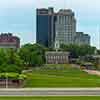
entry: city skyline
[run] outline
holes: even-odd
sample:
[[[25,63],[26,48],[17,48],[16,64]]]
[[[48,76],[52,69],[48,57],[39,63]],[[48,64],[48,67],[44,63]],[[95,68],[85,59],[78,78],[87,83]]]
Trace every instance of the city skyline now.
[[[76,17],[78,21],[77,26],[77,31],[81,31],[87,34],[91,35],[91,44],[97,47],[99,47],[99,43],[98,45],[99,39],[99,20],[100,15],[99,12],[99,8],[100,1],[96,0],[94,1],[96,2],[91,2],[90,0],[86,1],[87,0],[81,0],[81,2],[78,0],[77,1],[69,0],[65,1],[65,0],[60,1],[56,0],[37,0],[3,0],[4,1],[0,1],[0,23],[0,32],[10,32],[17,33],[15,34],[22,38],[21,41],[22,45],[23,43],[34,42],[35,42],[36,32],[36,12],[36,8],[47,8],[48,6],[53,7],[58,11],[58,10],[62,8],[71,9],[75,12]],[[94,6],[95,5],[97,6]]]
[[[40,8],[44,7],[53,6],[56,10],[57,11],[62,8],[67,9],[72,9],[75,13],[75,15],[77,19],[77,31],[83,32],[90,35],[91,37],[91,44],[99,48],[100,48],[100,42],[99,44],[100,39],[99,32],[100,31],[99,26],[100,21],[99,20],[100,15],[99,12],[100,6],[99,8],[100,1],[96,0],[92,2],[90,1],[92,0],[81,0],[81,3],[80,0],[74,1],[76,0],[72,1],[74,0],[64,0],[60,1],[54,0],[48,0],[50,1],[44,0],[45,1],[41,0],[38,0],[42,3],[41,4],[36,2],[36,4],[34,4]]]
[[[70,9],[61,9],[57,12],[55,12],[54,8],[48,7],[50,8],[36,9],[36,43],[42,44],[43,45],[47,47],[55,48],[55,43],[59,43],[59,45],[64,44],[68,45],[71,44],[84,45],[82,44],[86,45],[84,44],[90,45],[90,36],[88,34],[84,34],[84,32],[78,32],[76,31],[77,25],[77,18],[75,18],[75,13]]]

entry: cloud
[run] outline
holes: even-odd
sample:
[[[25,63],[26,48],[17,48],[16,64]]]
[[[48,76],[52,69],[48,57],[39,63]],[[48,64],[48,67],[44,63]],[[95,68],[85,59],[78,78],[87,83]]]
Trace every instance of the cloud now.
[[[0,0],[0,8],[23,8],[32,7],[34,2],[34,0]]]
[[[98,0],[33,0],[34,2],[33,3],[34,7],[39,7],[37,8],[52,6],[56,8],[54,9],[63,8],[70,8],[74,10],[74,11],[78,11],[76,12],[81,15],[88,14],[86,15],[92,14],[93,14],[93,13],[97,15],[100,8],[100,1]]]

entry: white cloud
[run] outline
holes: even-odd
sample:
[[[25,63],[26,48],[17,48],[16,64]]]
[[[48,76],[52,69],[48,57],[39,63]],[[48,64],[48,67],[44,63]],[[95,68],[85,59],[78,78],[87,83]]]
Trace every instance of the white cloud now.
[[[36,7],[40,7],[38,8],[43,7],[53,6],[57,9],[58,8],[72,8],[73,10],[77,10],[77,12],[81,14],[81,13],[85,13],[86,14],[95,12],[95,14],[98,13],[98,12],[100,8],[100,1],[98,0],[33,0],[34,2],[34,6]]]
[[[35,0],[0,0],[0,8],[23,8],[32,7]]]

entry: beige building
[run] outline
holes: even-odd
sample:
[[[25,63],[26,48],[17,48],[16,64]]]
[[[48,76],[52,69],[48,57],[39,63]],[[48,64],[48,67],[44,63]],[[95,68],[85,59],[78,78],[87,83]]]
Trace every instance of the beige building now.
[[[76,22],[77,22],[75,17],[75,13],[70,9],[60,9],[59,12],[56,13],[55,29],[56,34],[55,37],[55,42],[58,41],[59,41],[59,44],[64,44],[68,45],[70,44],[85,45],[90,45],[90,36],[87,34],[82,33],[84,32],[76,32]]]
[[[64,64],[69,63],[69,53],[67,52],[61,52],[57,51],[59,52],[53,51],[49,51],[51,52],[47,52],[45,53],[46,61],[47,64]]]
[[[73,44],[74,43],[74,39],[76,35],[76,20],[74,14],[74,12],[70,9],[60,9],[58,13],[57,14],[57,19],[55,24],[56,28],[55,27],[56,34],[55,41],[59,41],[60,44]]]

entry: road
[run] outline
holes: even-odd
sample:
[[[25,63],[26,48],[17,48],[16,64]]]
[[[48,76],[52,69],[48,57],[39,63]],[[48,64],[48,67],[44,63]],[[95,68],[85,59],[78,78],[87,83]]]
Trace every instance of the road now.
[[[91,89],[92,88],[88,89],[87,88],[85,89],[86,88],[81,89],[83,88],[79,89],[80,88],[73,89],[69,89],[65,88],[61,89],[38,89],[34,88],[36,89],[0,89],[0,96],[100,96],[100,89],[99,88],[95,88]]]

